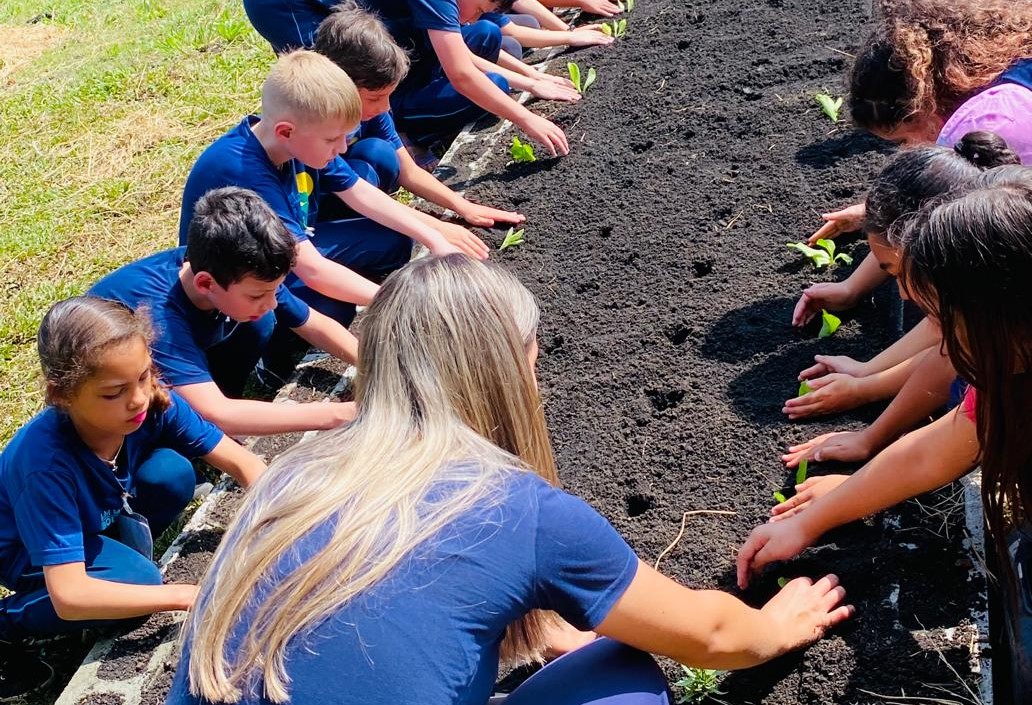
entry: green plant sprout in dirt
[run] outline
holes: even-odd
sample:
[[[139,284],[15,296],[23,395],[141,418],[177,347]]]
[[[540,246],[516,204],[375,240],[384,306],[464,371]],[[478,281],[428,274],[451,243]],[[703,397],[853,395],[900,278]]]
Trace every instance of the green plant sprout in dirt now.
[[[517,136],[514,136],[510,147],[510,155],[515,163],[524,163],[537,161],[533,146],[529,143],[522,142]]]
[[[773,497],[777,504],[784,503],[787,499],[783,493],[779,491],[773,492]]]
[[[686,666],[682,666],[685,673],[684,677],[674,682],[674,687],[682,690],[677,701],[678,705],[693,705],[702,703],[711,696],[724,694],[719,689],[720,681],[725,672],[713,669],[694,668]]]
[[[623,1],[619,0],[616,4],[620,12],[624,12],[629,13],[633,12],[635,5],[635,0],[627,0]]]
[[[614,20],[602,24],[600,28],[602,32],[608,36],[612,36],[616,38],[621,38],[626,34],[627,28],[627,19],[621,19],[619,20]]]
[[[783,577],[779,577],[777,580],[777,584],[779,588],[784,588],[787,584],[789,582],[787,578]]]
[[[499,247],[499,251],[502,251],[512,247],[524,244],[525,241],[523,237],[526,230],[522,228],[516,231],[512,228],[509,228],[504,237],[503,241]]]
[[[798,390],[797,397],[802,396],[812,391],[812,389],[806,380],[800,382]]]
[[[822,326],[818,336],[818,338],[824,338],[829,337],[837,331],[841,323],[841,319],[825,310],[823,308],[821,313],[822,321]]]
[[[839,111],[843,103],[843,97],[833,98],[829,95],[824,93],[819,93],[814,96],[815,100],[819,105],[823,113],[834,123],[839,122]]]
[[[805,256],[810,259],[815,268],[834,267],[838,261],[850,266],[853,262],[853,258],[845,253],[836,253],[836,246],[833,240],[827,239],[820,239],[816,242],[817,248],[812,248],[801,242],[787,243],[787,247],[797,250]]]
[[[808,467],[808,459],[804,458],[800,462],[797,468],[795,480],[796,480],[796,485],[802,484],[807,479]]]
[[[597,73],[594,68],[589,68],[583,78],[583,83],[581,69],[577,63],[573,62],[569,62],[567,66],[570,79],[580,94],[585,94],[590,86],[596,81]]]

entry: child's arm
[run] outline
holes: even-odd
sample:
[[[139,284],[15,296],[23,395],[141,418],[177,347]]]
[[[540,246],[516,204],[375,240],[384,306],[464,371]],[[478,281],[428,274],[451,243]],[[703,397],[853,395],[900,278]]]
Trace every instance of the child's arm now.
[[[845,593],[835,576],[827,576],[812,584],[805,578],[794,579],[760,609],[752,608],[734,596],[718,590],[695,590],[684,587],[639,561],[636,574],[624,593],[596,629],[598,633],[642,650],[667,656],[687,665],[706,668],[733,669],[751,667],[816,641],[829,628],[849,617],[854,608],[840,605]]]
[[[246,489],[265,471],[266,465],[260,458],[227,436],[223,436],[217,445],[207,454],[202,456],[203,460],[219,470],[228,474],[242,487]]]
[[[858,231],[862,227],[866,211],[865,203],[859,203],[847,207],[838,211],[822,214],[822,219],[826,222],[819,229],[808,238],[807,244],[814,247],[819,239],[832,239],[843,233]]]
[[[435,52],[449,81],[456,90],[483,109],[502,118],[510,120],[519,127],[532,139],[544,145],[552,156],[569,153],[569,145],[565,134],[559,127],[546,119],[536,115],[501,91],[473,62],[472,53],[466,45],[460,33],[441,30],[429,30],[428,34]]]
[[[614,37],[604,34],[600,29],[582,29],[559,31],[527,27],[510,22],[500,29],[504,35],[514,37],[524,48],[535,48],[561,46],[582,47],[600,45],[609,45],[613,43]]]
[[[948,358],[935,349],[930,349],[922,357],[896,397],[879,417],[863,431],[825,434],[800,445],[791,447],[782,459],[792,468],[805,458],[821,461],[836,460],[846,462],[864,461],[928,418],[948,401],[950,387],[957,374]]]
[[[399,184],[418,197],[453,211],[472,225],[483,227],[492,227],[498,222],[517,224],[526,220],[522,214],[497,209],[474,203],[449,188],[430,173],[418,166],[405,147],[397,150],[400,167]]]
[[[861,363],[845,356],[831,356],[819,355],[815,356],[816,364],[802,371],[799,376],[799,381],[835,372],[843,373],[858,377],[863,377],[891,369],[931,347],[938,347],[941,340],[941,333],[936,323],[926,317],[892,345],[866,363]]]
[[[380,287],[355,272],[323,256],[309,239],[298,244],[297,257],[293,271],[308,287],[331,298],[359,305],[368,305]]]
[[[61,619],[70,621],[120,619],[142,616],[164,611],[190,609],[197,594],[197,586],[182,584],[152,585],[138,585],[114,582],[91,577],[87,573],[84,562],[43,566],[45,583],[56,612]]]
[[[794,308],[792,322],[794,326],[805,326],[822,309],[833,311],[846,310],[854,307],[859,300],[889,278],[891,276],[883,271],[874,255],[869,253],[847,279],[841,282],[823,282],[812,285],[805,290]]]
[[[856,473],[829,493],[813,501],[803,512],[782,521],[762,525],[754,529],[738,555],[737,567],[738,583],[744,590],[751,576],[771,562],[790,559],[812,544],[830,529],[867,516],[922,493],[942,487],[969,471],[976,463],[979,447],[974,423],[958,409],[925,427],[909,434],[892,444]]]
[[[351,188],[335,193],[339,198],[356,212],[384,226],[409,237],[424,245],[435,255],[441,255],[464,251],[473,256],[481,256],[466,248],[466,240],[461,239],[457,242],[457,235],[452,232],[447,233],[418,217],[415,210],[397,201],[364,180],[360,179]],[[465,231],[470,237],[475,238],[472,234]]]
[[[567,31],[571,28],[551,11],[537,0],[516,0],[513,5],[513,12],[520,14],[529,15],[535,18],[543,30],[546,29],[560,31]]]
[[[242,399],[232,399],[225,396],[214,381],[173,387],[195,411],[229,435],[267,435],[300,431],[333,429],[352,420],[356,414],[354,402],[315,402],[296,404],[274,404],[270,402]]]
[[[356,364],[358,357],[358,340],[348,329],[332,318],[321,313],[314,309],[310,309],[308,317],[304,324],[296,328],[291,328],[294,332],[313,346],[322,350],[335,357],[351,364]]]
[[[497,64],[474,55],[472,60],[475,66],[485,73],[495,73],[503,76],[508,81],[511,88],[528,92],[539,99],[572,102],[580,100],[581,96],[571,82],[567,79],[541,72],[505,52],[500,52]]]
[[[569,7],[581,9],[588,13],[605,17],[612,17],[622,12],[619,6],[610,0],[541,0],[542,4],[548,7],[555,8],[565,8]]]

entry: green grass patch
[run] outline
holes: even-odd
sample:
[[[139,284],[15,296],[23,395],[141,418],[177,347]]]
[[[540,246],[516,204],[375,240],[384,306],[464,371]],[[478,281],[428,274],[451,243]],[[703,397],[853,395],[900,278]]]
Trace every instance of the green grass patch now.
[[[260,85],[273,58],[272,51],[251,27],[238,0],[10,0],[0,5],[0,81],[5,98],[0,103],[0,139],[5,156],[0,165],[0,303],[0,445],[43,404],[34,345],[36,329],[47,308],[61,298],[82,293],[96,279],[124,263],[176,244],[181,190],[194,159],[209,143],[258,106]]]

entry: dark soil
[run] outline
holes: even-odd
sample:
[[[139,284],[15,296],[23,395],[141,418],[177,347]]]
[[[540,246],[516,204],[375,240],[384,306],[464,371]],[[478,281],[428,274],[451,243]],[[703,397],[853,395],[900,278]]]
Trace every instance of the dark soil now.
[[[804,423],[788,423],[779,409],[797,391],[796,375],[819,352],[868,358],[893,340],[899,318],[890,287],[848,314],[834,338],[817,340],[818,323],[798,331],[789,326],[793,303],[809,281],[846,277],[849,268],[817,272],[784,244],[803,239],[819,225],[819,212],[858,201],[888,153],[886,144],[823,117],[812,96],[821,91],[844,95],[843,75],[868,19],[862,0],[771,0],[757,4],[732,0],[655,0],[637,5],[626,36],[613,48],[578,51],[574,60],[598,70],[599,79],[579,105],[535,105],[565,128],[574,151],[566,158],[507,167],[509,132],[495,146],[496,153],[481,176],[463,172],[484,146],[474,144],[456,158],[453,185],[482,203],[517,208],[528,216],[526,244],[496,256],[538,296],[543,312],[539,377],[565,486],[602,510],[645,560],[654,560],[676,536],[685,510],[733,510],[736,515],[689,517],[684,537],[661,568],[687,585],[734,590],[734,554],[754,526],[766,519],[774,490],[791,486],[793,474],[778,462],[785,446],[828,431],[861,428],[879,409]],[[960,546],[962,515],[959,506],[944,521],[923,516],[913,503],[883,518],[839,529],[799,560],[772,570],[742,597],[758,606],[776,590],[776,578],[837,572],[858,610],[856,618],[808,650],[724,680],[726,702],[777,704],[878,702],[871,693],[943,698],[942,690],[967,694],[940,656],[969,681],[968,630],[958,630],[951,641],[935,628],[964,625],[977,596],[966,578],[969,563]],[[840,239],[839,245],[860,261],[867,245]],[[812,472],[842,471],[842,467],[813,467]]]
[[[115,693],[103,693],[99,694],[92,694],[81,699],[78,705],[124,705],[125,699],[123,695]]]
[[[97,673],[100,678],[122,680],[132,678],[145,670],[151,658],[154,649],[163,642],[174,636],[176,628],[173,615],[167,612],[152,615],[137,628],[117,638],[111,649],[99,665]]]

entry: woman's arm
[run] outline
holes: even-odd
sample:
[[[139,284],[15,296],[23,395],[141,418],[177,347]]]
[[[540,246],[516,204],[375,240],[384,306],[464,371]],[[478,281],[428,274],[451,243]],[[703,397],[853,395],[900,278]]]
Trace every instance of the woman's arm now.
[[[192,606],[197,593],[197,586],[182,584],[152,585],[138,585],[113,582],[90,577],[86,571],[84,562],[44,566],[43,571],[47,589],[57,614],[62,620],[75,621],[102,619],[120,619],[148,615],[156,612],[188,609]]]
[[[864,517],[920,494],[944,486],[969,471],[976,463],[979,452],[975,424],[958,409],[934,422],[903,437],[887,448],[856,473],[829,493],[815,500],[803,512],[782,521],[762,525],[755,528],[737,555],[738,586],[745,588],[751,575],[771,562],[790,559],[809,546],[830,529]]]
[[[265,471],[266,465],[260,458],[227,436],[223,437],[212,451],[202,457],[205,461],[217,469],[228,474],[242,487],[246,489]]]

